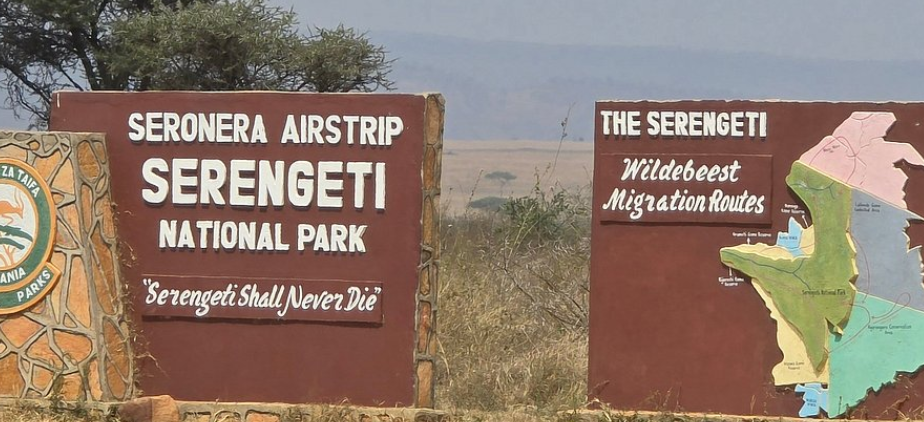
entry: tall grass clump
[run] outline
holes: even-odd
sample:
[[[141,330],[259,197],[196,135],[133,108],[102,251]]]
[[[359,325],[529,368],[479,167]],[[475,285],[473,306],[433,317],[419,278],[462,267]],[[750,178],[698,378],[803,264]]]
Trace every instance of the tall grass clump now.
[[[588,194],[585,189],[567,191],[561,188],[539,189],[538,177],[536,186],[530,195],[509,199],[495,210],[470,208],[460,214],[443,216],[440,304],[440,341],[442,357],[438,395],[440,407],[491,411],[523,409],[554,411],[582,406],[586,398],[589,236]]]

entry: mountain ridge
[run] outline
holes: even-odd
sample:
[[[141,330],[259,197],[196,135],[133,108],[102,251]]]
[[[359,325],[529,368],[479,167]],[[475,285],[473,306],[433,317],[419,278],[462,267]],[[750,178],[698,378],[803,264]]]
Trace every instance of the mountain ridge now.
[[[455,37],[395,31],[375,31],[369,33],[374,42],[384,45],[396,59],[392,76],[401,91],[437,91],[443,93],[447,101],[446,137],[457,139],[560,139],[562,131],[561,121],[568,116],[567,139],[592,139],[593,105],[596,100],[769,99],[834,101],[907,101],[924,99],[924,62],[912,60],[809,59],[762,53],[683,49],[678,47],[659,47],[547,44],[510,41],[480,41]]]
[[[811,59],[764,53],[694,49],[671,46],[622,46],[550,44],[500,40],[481,41],[452,36],[396,31],[369,31],[372,42],[385,46],[395,60],[391,77],[401,92],[440,92],[447,98],[446,135],[449,139],[480,140],[520,139],[557,140],[563,136],[562,121],[568,117],[564,137],[570,140],[593,139],[593,103],[598,100],[693,100],[769,99],[835,101],[903,101],[924,100],[924,61],[911,60]],[[10,110],[0,110],[0,127],[25,128],[28,122],[14,119]]]

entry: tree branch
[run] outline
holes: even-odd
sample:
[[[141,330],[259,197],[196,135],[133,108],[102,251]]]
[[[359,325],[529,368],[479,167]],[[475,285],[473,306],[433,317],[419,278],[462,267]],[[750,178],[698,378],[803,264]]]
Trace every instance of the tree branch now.
[[[45,102],[50,104],[50,93],[46,93],[44,89],[35,82],[31,80],[21,72],[17,70],[15,66],[14,66],[2,56],[0,56],[0,66],[9,73],[16,77],[21,83],[29,88],[34,95],[38,95]]]

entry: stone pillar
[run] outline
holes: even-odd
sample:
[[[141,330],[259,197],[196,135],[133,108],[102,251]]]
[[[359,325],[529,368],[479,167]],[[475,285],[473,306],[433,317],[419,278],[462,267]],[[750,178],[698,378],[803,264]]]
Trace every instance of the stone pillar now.
[[[0,398],[60,398],[66,400],[107,401],[123,400],[134,396],[134,366],[130,344],[131,333],[124,303],[117,250],[117,240],[110,196],[110,177],[107,152],[102,134],[51,132],[18,132],[0,131],[0,158],[19,160],[34,168],[49,185],[55,207],[57,226],[51,263],[63,273],[54,288],[41,300],[27,309],[0,317]]]
[[[436,324],[439,264],[440,260],[439,207],[445,103],[442,95],[428,95],[425,117],[425,139],[422,177],[423,183],[421,261],[419,265],[420,272],[416,321],[417,338],[415,352],[415,406],[421,408],[435,408],[435,385],[436,335],[437,331]]]

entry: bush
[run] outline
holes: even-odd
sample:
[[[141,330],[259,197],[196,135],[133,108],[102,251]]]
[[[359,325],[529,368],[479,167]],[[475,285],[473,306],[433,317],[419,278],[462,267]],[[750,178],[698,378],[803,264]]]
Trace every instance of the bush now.
[[[468,208],[490,211],[498,211],[507,203],[507,199],[495,196],[490,196],[471,201],[468,205]]]
[[[589,221],[587,198],[583,191],[569,192],[556,188],[546,192],[536,188],[531,195],[508,200],[497,213],[467,213],[444,219],[442,267],[440,298],[440,337],[442,357],[438,395],[441,407],[483,410],[508,410],[525,407],[549,411],[579,408],[586,399],[588,266],[589,250]]]
[[[511,199],[502,206],[503,213],[508,219],[506,228],[511,231],[507,234],[512,236],[516,244],[539,245],[560,242],[572,242],[574,236],[589,235],[588,207],[582,203],[580,198],[563,190],[552,190],[547,194],[540,190],[537,185],[532,195]]]

